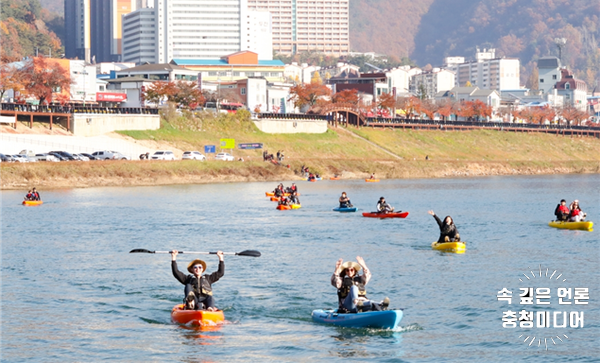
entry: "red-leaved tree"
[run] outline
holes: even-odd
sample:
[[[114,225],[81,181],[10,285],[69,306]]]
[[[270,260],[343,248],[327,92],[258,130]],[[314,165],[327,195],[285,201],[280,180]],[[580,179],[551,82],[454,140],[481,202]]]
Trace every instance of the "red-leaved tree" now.
[[[293,102],[295,107],[302,109],[307,106],[312,107],[316,105],[318,100],[324,97],[329,97],[331,94],[331,90],[327,86],[320,84],[316,82],[313,82],[309,84],[299,84],[295,86],[290,89],[290,98],[287,100]]]
[[[58,94],[65,90],[69,90],[72,82],[69,72],[57,62],[42,56],[38,56],[29,59],[21,70],[22,77],[23,93],[30,97],[38,99],[40,105],[53,101],[53,92]]]

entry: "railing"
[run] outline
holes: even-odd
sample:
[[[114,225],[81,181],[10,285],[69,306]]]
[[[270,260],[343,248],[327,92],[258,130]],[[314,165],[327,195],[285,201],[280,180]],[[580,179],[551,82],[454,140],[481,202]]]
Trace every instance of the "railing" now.
[[[392,118],[384,118],[371,117],[366,118],[367,126],[375,124],[383,125],[434,125],[442,127],[445,126],[460,126],[471,127],[494,128],[517,128],[538,129],[569,130],[587,130],[600,131],[600,126],[584,126],[557,124],[544,124],[518,123],[496,122],[491,122],[483,121],[479,122],[469,121],[453,121],[412,119]]]
[[[137,107],[106,107],[74,105],[35,105],[27,104],[5,103],[1,103],[1,111],[11,111],[27,113],[54,113],[71,114],[75,113],[98,114],[149,114],[154,115],[158,114],[159,110],[155,108]]]
[[[331,116],[324,115],[308,114],[274,113],[259,113],[255,115],[260,119],[272,119],[295,120],[330,120]]]

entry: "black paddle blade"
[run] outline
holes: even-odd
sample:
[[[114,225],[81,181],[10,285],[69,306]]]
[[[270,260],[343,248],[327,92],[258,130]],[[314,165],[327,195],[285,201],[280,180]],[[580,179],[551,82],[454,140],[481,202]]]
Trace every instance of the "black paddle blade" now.
[[[129,252],[130,253],[154,253],[154,251],[152,251],[145,249],[134,249]]]
[[[235,254],[241,256],[259,257],[261,256],[261,253],[259,251],[255,250],[246,250]]]

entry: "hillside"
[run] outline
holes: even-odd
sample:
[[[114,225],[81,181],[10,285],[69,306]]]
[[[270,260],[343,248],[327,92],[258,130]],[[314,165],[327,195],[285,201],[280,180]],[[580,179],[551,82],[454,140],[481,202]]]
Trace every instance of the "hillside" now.
[[[41,7],[39,0],[2,0],[1,14],[0,19],[0,47],[2,50],[2,61],[16,61],[28,56],[35,56],[39,51],[39,54],[59,56],[64,52],[61,41],[54,31],[61,32],[64,27],[64,21],[61,17],[46,10]]]
[[[421,66],[428,64],[441,65],[445,56],[462,56],[473,58],[477,46],[484,48],[497,48],[497,56],[519,57],[524,68],[521,73],[523,84],[531,69],[533,61],[542,56],[559,55],[553,39],[559,37],[568,39],[563,55],[563,61],[591,86],[600,79],[600,2],[583,0],[408,0],[351,0],[351,46],[356,51],[372,51],[399,56],[408,55]]]

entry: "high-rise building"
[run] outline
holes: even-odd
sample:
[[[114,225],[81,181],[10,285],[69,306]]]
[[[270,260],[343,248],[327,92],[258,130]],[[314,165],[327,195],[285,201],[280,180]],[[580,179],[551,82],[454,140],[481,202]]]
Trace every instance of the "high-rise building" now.
[[[495,58],[495,49],[485,49],[481,52],[478,48],[475,61],[465,62],[463,57],[449,57],[445,59],[445,68],[455,73],[455,86],[459,87],[463,87],[467,85],[476,86],[484,89],[503,90],[520,89],[520,61],[515,58]]]
[[[90,62],[119,61],[121,52],[121,26],[122,16],[136,9],[137,0],[65,0],[65,54],[67,58],[78,58]]]
[[[343,55],[349,53],[349,0],[247,0],[249,10],[269,11],[272,15],[273,39],[273,48],[276,52],[284,54],[293,54],[305,51],[316,51],[334,55]]]
[[[217,59],[227,54],[234,53],[242,49],[242,44],[248,44],[248,32],[241,29],[246,24],[247,14],[247,0],[192,1],[188,0],[155,0],[155,7],[157,19],[157,45],[156,50],[158,63],[167,63],[174,58],[207,59]]]
[[[142,8],[123,16],[122,62],[133,62],[139,65],[146,63],[157,63],[156,44],[156,16],[154,8]]]

